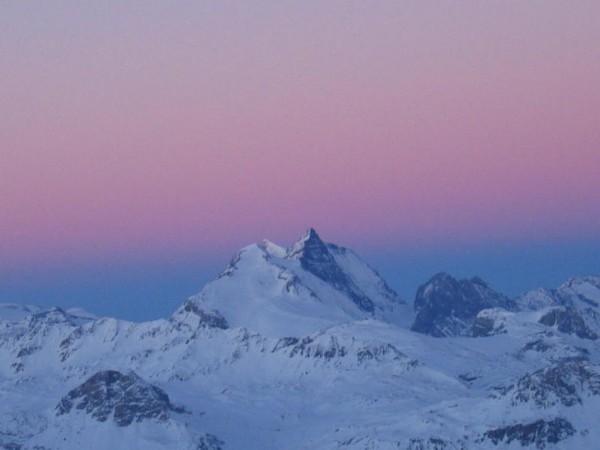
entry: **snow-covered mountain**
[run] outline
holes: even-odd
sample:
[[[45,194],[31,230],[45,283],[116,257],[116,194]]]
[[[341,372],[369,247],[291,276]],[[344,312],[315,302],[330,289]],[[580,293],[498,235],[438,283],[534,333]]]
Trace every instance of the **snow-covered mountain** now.
[[[112,318],[96,318],[84,312],[13,305],[0,305],[0,448],[9,449],[251,449],[475,449],[524,448],[593,449],[600,440],[597,418],[600,413],[600,353],[597,342],[600,277],[573,278],[555,290],[535,290],[511,301],[478,278],[459,281],[447,275],[437,275],[420,289],[414,304],[415,312],[352,251],[322,241],[312,229],[296,243],[287,249],[266,241],[243,248],[219,277],[186,302],[168,319],[137,324]]]
[[[207,314],[217,314],[224,319],[222,323],[232,327],[244,326],[266,336],[302,336],[339,323],[373,317],[392,323],[407,325],[412,321],[412,309],[387,285],[383,279],[351,250],[323,242],[315,231],[311,229],[297,243],[286,249],[267,241],[245,247],[235,255],[228,267],[216,280],[208,284],[199,294],[192,297],[174,314],[174,319],[183,322],[189,320],[190,309],[194,311],[193,323],[199,310]]]

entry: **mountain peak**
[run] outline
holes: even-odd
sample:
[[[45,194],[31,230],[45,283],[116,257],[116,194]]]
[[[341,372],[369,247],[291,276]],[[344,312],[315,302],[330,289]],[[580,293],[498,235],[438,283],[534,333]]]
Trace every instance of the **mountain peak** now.
[[[194,330],[200,326],[212,328],[237,328],[243,326],[267,336],[297,336],[314,332],[323,327],[343,322],[377,316],[385,320],[406,325],[413,315],[407,308],[399,307],[407,304],[385,282],[382,278],[351,250],[324,242],[314,228],[309,228],[294,245],[285,248],[266,240],[248,246],[237,253],[228,267],[216,280],[204,287],[202,291],[193,297],[172,316],[172,323]]]
[[[320,240],[320,238],[318,234],[315,229],[311,227],[312,228],[309,228],[305,234],[305,237],[308,239],[316,239]]]
[[[83,410],[99,422],[104,422],[110,418],[120,427],[128,426],[134,421],[138,422],[149,419],[165,421],[169,418],[169,411],[182,412],[182,410],[177,408],[172,405],[167,394],[161,389],[142,380],[138,375],[131,371],[126,374],[113,370],[105,370],[96,373],[82,384],[68,393],[59,403],[56,407],[57,415],[69,414],[73,409]]]
[[[414,303],[416,316],[411,330],[437,337],[462,336],[471,335],[471,327],[477,314],[484,309],[496,307],[512,310],[516,305],[505,296],[494,291],[487,282],[479,277],[458,280],[446,273],[439,273],[419,288]]]
[[[457,280],[449,274],[445,272],[440,272],[436,274],[426,283],[429,284],[434,283],[438,283],[442,282],[443,283],[454,282]]]
[[[291,259],[300,259],[303,257],[313,257],[319,254],[327,254],[328,251],[326,246],[314,228],[309,228],[305,234],[291,247],[288,250],[287,257]]]
[[[303,237],[294,244],[288,251],[287,258],[299,260],[302,268],[306,271],[311,273],[332,286],[339,291],[345,293],[361,310],[372,313],[374,312],[375,306],[373,302],[347,275],[338,264],[335,258],[313,228],[309,228]]]

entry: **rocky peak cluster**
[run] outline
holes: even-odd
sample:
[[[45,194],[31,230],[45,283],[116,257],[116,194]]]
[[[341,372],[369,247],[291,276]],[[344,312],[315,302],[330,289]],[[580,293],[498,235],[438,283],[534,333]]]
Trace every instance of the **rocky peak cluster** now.
[[[172,405],[167,394],[161,389],[146,382],[133,372],[126,374],[113,370],[105,370],[97,373],[63,397],[55,408],[58,416],[70,413],[73,409],[83,411],[99,422],[104,422],[110,419],[117,425],[121,427],[127,426],[134,422],[139,422],[147,420],[167,421],[171,412],[184,412]]]

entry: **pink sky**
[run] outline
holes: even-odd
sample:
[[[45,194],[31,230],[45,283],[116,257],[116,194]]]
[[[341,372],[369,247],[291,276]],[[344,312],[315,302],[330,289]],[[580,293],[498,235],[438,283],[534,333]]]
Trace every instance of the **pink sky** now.
[[[87,4],[60,1],[43,3],[3,2],[0,6],[0,247],[4,266],[65,258],[97,258],[194,249],[212,254],[266,237],[288,243],[310,226],[349,245],[360,242],[377,248],[432,242],[471,242],[600,238],[600,3],[596,1],[466,2],[445,6],[437,2],[245,2],[124,2],[112,0]]]

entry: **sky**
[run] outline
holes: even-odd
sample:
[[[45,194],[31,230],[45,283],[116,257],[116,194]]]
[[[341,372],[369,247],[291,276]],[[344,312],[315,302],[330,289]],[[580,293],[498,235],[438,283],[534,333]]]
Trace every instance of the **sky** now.
[[[237,249],[265,238],[290,246],[308,227],[315,227],[325,240],[355,249],[410,302],[418,286],[440,270],[462,277],[479,275],[510,296],[538,286],[556,287],[573,274],[600,274],[600,7],[599,1],[417,1],[245,2],[129,1],[59,2],[0,2],[0,302],[83,307],[95,313],[137,320],[165,317],[220,272]]]

